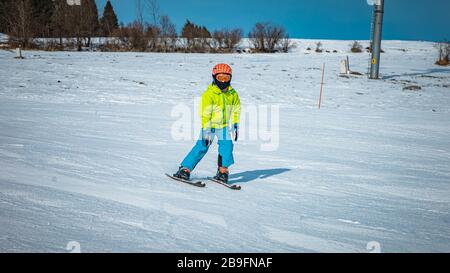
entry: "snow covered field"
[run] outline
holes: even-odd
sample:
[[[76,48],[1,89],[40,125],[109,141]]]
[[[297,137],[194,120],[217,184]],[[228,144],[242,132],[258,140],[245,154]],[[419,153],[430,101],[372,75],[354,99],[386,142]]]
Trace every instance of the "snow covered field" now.
[[[313,41],[301,40],[298,47],[289,54],[258,55],[162,54],[127,53],[24,52],[25,60],[15,60],[12,52],[0,50],[0,252],[66,252],[68,242],[78,242],[83,252],[369,252],[371,244],[383,252],[450,252],[450,69],[434,66],[436,51],[431,43],[390,41],[384,42],[381,69],[383,80],[370,81],[363,77],[339,78],[339,61],[349,55],[351,70],[367,73],[369,55],[348,53],[350,41],[323,41],[325,50],[336,50],[340,53],[309,53],[305,48],[315,46]],[[233,86],[238,90],[243,105],[280,105],[279,146],[273,151],[261,151],[262,140],[244,139],[235,144],[235,165],[231,168],[232,179],[244,188],[240,191],[232,191],[210,182],[203,190],[168,180],[163,173],[174,172],[194,140],[174,140],[171,131],[177,117],[170,114],[179,103],[190,107],[210,82],[210,70],[217,61],[231,63],[234,69]],[[192,175],[201,180],[215,173],[217,148],[216,143]],[[326,62],[324,97],[321,111],[316,106],[320,88],[321,67]],[[409,85],[421,86],[419,91],[402,90]]]

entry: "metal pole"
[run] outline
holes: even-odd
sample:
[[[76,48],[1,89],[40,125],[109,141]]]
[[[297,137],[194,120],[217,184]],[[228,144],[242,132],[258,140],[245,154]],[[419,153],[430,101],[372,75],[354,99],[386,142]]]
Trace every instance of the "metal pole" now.
[[[322,98],[323,90],[324,79],[325,67],[325,63],[323,64],[322,73],[322,78],[321,83],[320,94],[318,104],[318,109],[322,108],[321,107]]]
[[[379,79],[380,54],[381,49],[382,31],[383,20],[384,8],[384,0],[377,0],[374,6],[374,29],[372,41],[372,55],[371,64],[370,79]]]

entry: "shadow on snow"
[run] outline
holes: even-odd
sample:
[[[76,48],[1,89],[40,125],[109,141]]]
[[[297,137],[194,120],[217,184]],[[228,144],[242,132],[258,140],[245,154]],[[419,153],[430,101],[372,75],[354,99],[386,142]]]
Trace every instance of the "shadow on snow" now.
[[[432,68],[434,69],[422,70],[423,71],[415,70],[419,72],[413,73],[397,74],[395,75],[383,76],[383,79],[387,80],[389,79],[393,79],[399,77],[405,77],[424,76],[428,76],[435,73],[446,73],[450,72],[450,69],[440,68]],[[429,76],[432,77],[434,76]]]
[[[253,181],[259,179],[263,179],[290,171],[290,169],[284,168],[277,168],[275,169],[255,170],[251,171],[247,171],[239,173],[234,174],[230,174],[229,181],[230,184],[241,183],[245,183]]]

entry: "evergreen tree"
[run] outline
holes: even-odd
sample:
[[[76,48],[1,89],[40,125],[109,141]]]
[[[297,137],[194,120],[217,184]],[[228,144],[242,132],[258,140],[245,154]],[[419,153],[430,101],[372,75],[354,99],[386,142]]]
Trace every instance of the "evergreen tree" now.
[[[99,27],[98,14],[97,6],[96,5],[95,0],[84,0],[82,1],[81,10],[81,17],[82,19],[80,23],[82,24],[81,29],[83,36],[84,37],[88,40],[86,44],[88,46],[90,46],[91,38],[92,37],[97,35]]]
[[[188,19],[182,28],[181,37],[190,39],[189,38],[193,37],[193,25]]]
[[[208,29],[204,26],[203,26],[200,31],[200,37],[203,38],[210,38],[212,37],[211,34]]]
[[[12,0],[0,0],[0,32],[3,33],[9,33],[11,28],[9,20],[10,18],[12,4]]]
[[[101,27],[105,36],[110,36],[118,27],[118,20],[112,5],[110,1],[107,1],[107,2],[104,9],[103,15],[100,21]]]
[[[69,36],[69,29],[68,20],[67,16],[69,12],[67,3],[63,0],[55,0],[54,3],[54,11],[50,20],[51,20],[51,26],[52,32],[54,37],[58,37],[60,46],[61,48],[63,45],[63,38]]]
[[[187,20],[182,30],[181,37],[189,39],[196,38],[212,38],[211,34],[208,29],[204,26],[197,25]]]
[[[193,51],[204,52],[204,50],[208,48],[209,44],[208,38],[212,37],[210,33],[205,26],[196,25],[191,22],[188,19],[182,29],[181,37],[186,39],[186,45],[188,50],[192,52]]]
[[[34,37],[49,37],[51,34],[51,19],[55,9],[55,5],[53,0],[32,0],[31,4],[32,10],[32,17],[34,29]]]

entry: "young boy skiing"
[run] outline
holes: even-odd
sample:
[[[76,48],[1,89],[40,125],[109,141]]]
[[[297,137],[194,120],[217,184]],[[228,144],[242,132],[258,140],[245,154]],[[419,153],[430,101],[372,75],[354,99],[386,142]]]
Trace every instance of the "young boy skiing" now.
[[[218,165],[217,173],[214,179],[219,180],[225,183],[228,183],[229,170],[227,169],[234,163],[233,154],[233,144],[232,139],[237,142],[239,128],[240,114],[241,110],[239,97],[236,91],[231,86],[232,70],[230,66],[226,64],[217,64],[212,70],[213,83],[208,86],[207,90],[203,93],[201,101],[201,113],[202,129],[200,138],[192,149],[184,159],[181,164],[178,171],[174,175],[175,177],[186,180],[190,180],[190,174],[205,155],[213,141],[217,135],[219,148]]]

